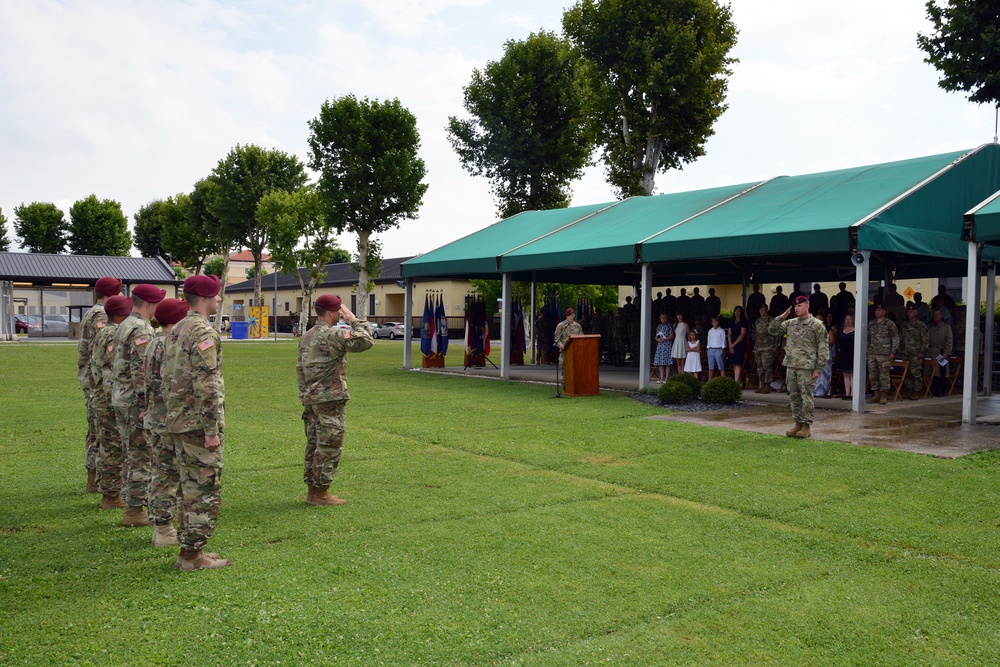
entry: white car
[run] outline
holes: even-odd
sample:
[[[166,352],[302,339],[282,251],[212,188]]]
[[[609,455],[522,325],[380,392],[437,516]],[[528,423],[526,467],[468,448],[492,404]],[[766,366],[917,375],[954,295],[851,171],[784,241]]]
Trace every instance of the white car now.
[[[398,337],[401,338],[404,336],[404,324],[397,322],[385,322],[375,327],[372,328],[372,337],[376,339],[384,337],[394,340]]]

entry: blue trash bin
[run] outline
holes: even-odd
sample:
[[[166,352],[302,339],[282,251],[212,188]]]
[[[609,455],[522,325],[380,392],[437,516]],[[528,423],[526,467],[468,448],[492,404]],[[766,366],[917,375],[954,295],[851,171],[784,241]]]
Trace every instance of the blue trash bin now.
[[[233,339],[248,339],[249,323],[244,321],[240,322],[233,321],[235,322],[231,322],[231,333]]]

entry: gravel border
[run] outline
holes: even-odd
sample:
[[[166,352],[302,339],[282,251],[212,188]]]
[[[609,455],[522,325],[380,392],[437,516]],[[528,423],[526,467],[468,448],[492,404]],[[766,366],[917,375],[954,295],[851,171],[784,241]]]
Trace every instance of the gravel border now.
[[[718,404],[706,403],[699,399],[695,399],[686,404],[666,404],[662,403],[657,395],[640,393],[634,393],[630,395],[633,399],[651,406],[677,412],[686,412],[693,413],[726,410],[741,408],[750,406],[755,404],[741,400],[731,404]]]

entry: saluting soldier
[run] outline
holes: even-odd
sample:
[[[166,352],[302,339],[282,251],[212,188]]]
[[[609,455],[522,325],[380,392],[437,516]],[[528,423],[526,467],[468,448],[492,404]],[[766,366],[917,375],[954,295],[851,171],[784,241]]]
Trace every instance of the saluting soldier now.
[[[112,404],[113,341],[117,329],[131,312],[133,306],[126,296],[116,295],[105,300],[104,308],[108,320],[96,335],[92,343],[91,366],[91,382],[93,387],[92,404],[98,424],[97,485],[102,496],[100,509],[125,508],[126,504],[121,496],[123,467],[123,452],[120,432],[118,428],[115,410]]]
[[[325,294],[315,300],[317,323],[301,338],[296,370],[307,444],[305,451],[303,480],[307,486],[306,505],[345,505],[347,500],[329,494],[328,490],[338,469],[346,427],[346,403],[350,399],[346,381],[348,352],[359,353],[374,346],[368,323],[357,318],[342,302],[340,296]],[[341,318],[351,327],[350,331],[333,327]]]
[[[824,323],[809,314],[809,299],[800,295],[780,316],[770,323],[768,330],[775,337],[787,336],[783,365],[787,367],[786,382],[789,392],[792,415],[796,425],[785,434],[790,437],[808,438],[811,434],[811,425],[814,419],[814,391],[816,382],[829,358],[828,336]],[[794,308],[796,317],[788,319]]]
[[[148,284],[138,284],[131,291],[132,312],[117,329],[113,338],[112,404],[115,410],[123,449],[124,465],[122,497],[127,506],[122,525],[128,527],[148,526],[152,523],[146,510],[151,467],[150,453],[140,414],[144,406],[147,383],[145,372],[145,351],[156,335],[149,321],[157,304],[165,298],[165,291]]]
[[[755,335],[754,354],[759,382],[759,386],[754,393],[767,394],[771,393],[771,383],[773,379],[773,373],[775,358],[775,351],[780,339],[770,332],[769,327],[774,320],[768,313],[768,306],[762,303],[759,307],[759,314],[754,323]]]
[[[162,368],[165,339],[177,323],[187,315],[189,308],[187,302],[179,299],[167,298],[155,306],[154,317],[161,324],[163,335],[157,336],[147,345],[144,364],[147,387],[143,412],[143,422],[152,463],[148,495],[148,505],[151,519],[156,527],[151,541],[156,546],[169,546],[177,544],[177,534],[173,525],[181,492],[176,451],[172,448],[173,440],[166,436],[166,406],[163,388]]]
[[[892,321],[885,317],[886,309],[882,303],[876,303],[875,308],[875,320],[869,323],[867,368],[869,382],[873,391],[873,395],[867,402],[885,404],[891,392],[890,369],[890,362],[899,345],[899,335],[897,327]]]
[[[230,561],[203,550],[216,527],[221,499],[221,476],[223,465],[224,403],[225,393],[222,369],[221,339],[207,318],[218,313],[220,282],[216,276],[196,274],[184,282],[184,296],[191,310],[167,336],[161,373],[167,411],[166,424],[170,447],[176,452],[182,497],[179,504],[177,538],[181,552],[174,565],[181,572],[230,566]]]
[[[919,318],[919,309],[915,303],[911,302],[907,304],[907,318],[899,328],[900,344],[900,355],[908,364],[907,373],[903,380],[905,386],[910,392],[909,399],[918,400],[923,392],[923,359],[926,354],[929,343],[929,333],[927,327]]]
[[[95,493],[99,491],[96,480],[97,474],[98,431],[99,427],[96,415],[91,404],[95,388],[91,380],[90,362],[92,354],[92,345],[95,335],[106,326],[108,320],[104,305],[109,297],[120,294],[122,281],[111,277],[102,277],[96,282],[95,289],[96,302],[83,316],[81,322],[78,349],[78,380],[86,400],[88,428],[85,444],[85,465],[87,472],[86,493]]]

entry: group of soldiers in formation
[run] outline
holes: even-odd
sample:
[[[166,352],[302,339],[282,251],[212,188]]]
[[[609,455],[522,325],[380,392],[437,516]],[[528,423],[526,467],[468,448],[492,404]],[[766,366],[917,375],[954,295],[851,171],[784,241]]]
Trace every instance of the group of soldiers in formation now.
[[[124,509],[123,527],[154,526],[152,541],[155,546],[179,545],[180,553],[174,566],[181,571],[227,567],[230,561],[204,549],[216,526],[220,508],[225,426],[221,339],[208,320],[219,310],[220,281],[216,276],[196,275],[184,281],[184,299],[165,298],[165,291],[147,283],[134,286],[129,297],[121,296],[122,280],[104,276],[95,285],[96,304],[82,317],[78,353],[78,379],[86,399],[88,425],[85,460],[88,493],[100,493],[102,510]],[[307,441],[304,471],[308,505],[339,505],[347,502],[327,492],[339,462],[345,424],[347,351],[364,351],[373,345],[368,323],[357,319],[333,294],[316,299],[317,324],[300,340],[297,374]],[[338,320],[344,320],[351,329],[334,327]]]

